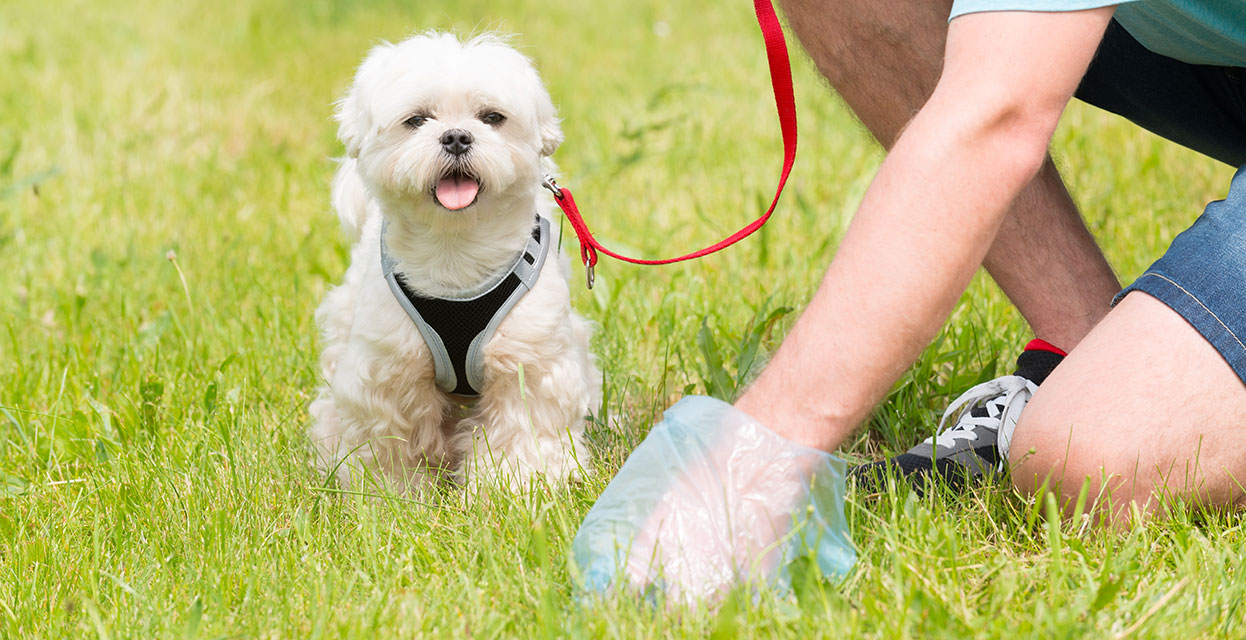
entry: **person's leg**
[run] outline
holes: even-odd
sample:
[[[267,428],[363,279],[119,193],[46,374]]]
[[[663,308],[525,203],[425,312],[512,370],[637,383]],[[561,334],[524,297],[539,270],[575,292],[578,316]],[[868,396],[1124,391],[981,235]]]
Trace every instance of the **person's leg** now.
[[[851,0],[831,3],[820,0],[782,0],[781,4],[796,35],[817,66],[875,137],[888,149],[931,94],[941,71],[951,1],[917,2],[910,0]],[[1027,320],[1038,337],[1069,351],[1108,312],[1110,299],[1120,288],[1117,280],[1082,220],[1050,159],[1033,182],[1020,194],[994,241],[983,265]]]
[[[889,148],[932,93],[941,72],[951,1],[917,2],[913,0],[781,0],[788,22],[819,69],[883,146]],[[985,257],[984,266],[1025,318],[1037,336],[1060,349],[1069,350],[1108,312],[1110,299],[1119,289],[1119,282],[1085,226],[1050,157],[1034,180],[1019,194]],[[975,386],[968,395],[987,393],[950,426],[948,438],[929,438],[902,455],[853,468],[853,476],[869,485],[895,472],[910,478],[910,484],[920,491],[927,477],[935,474],[953,483],[983,474],[1001,463],[995,437],[1002,424],[1011,424],[1034,385],[1060,360],[1057,354],[1026,351],[1018,361],[1017,375],[994,380],[990,389]]]
[[[1178,313],[1146,293],[1135,293],[1126,297],[1041,386],[1022,415],[1013,438],[1010,453],[1013,483],[1024,492],[1035,492],[1046,482],[1064,496],[1074,500],[1086,479],[1090,479],[1090,497],[1110,494],[1112,514],[1119,516],[1136,500],[1145,512],[1158,506],[1157,496],[1177,496],[1219,505],[1240,504],[1246,488],[1246,387],[1216,349]]]
[[[794,29],[821,70],[880,141],[888,146],[932,89],[939,73],[948,2],[912,3],[896,0],[838,3],[832,6],[812,0],[786,0],[785,6]],[[1116,280],[1083,223],[1050,162],[1015,202],[984,263],[1039,337],[1065,350],[1072,350],[1107,311]],[[1112,23],[1076,97],[1127,118],[1152,131],[1223,161],[1241,163],[1246,157],[1245,70],[1203,67],[1169,59],[1142,48],[1118,24]],[[1052,355],[1027,350],[1018,361],[1018,373],[969,390],[966,409],[938,438],[931,438],[896,458],[855,468],[854,475],[867,481],[877,471],[940,475],[951,481],[957,473],[973,477],[999,460],[996,442],[1005,443],[1029,396],[1052,366]]]
[[[1242,504],[1246,486],[1246,330],[1246,164],[1235,175],[1226,198],[1209,204],[1194,224],[1175,239],[1168,251],[1118,297],[1119,304],[1078,346],[1038,389],[1016,426],[1009,453],[1015,485],[1032,492],[1048,480],[1071,497],[1089,477],[1094,492],[1109,490],[1117,514],[1132,500],[1153,510],[1156,494],[1177,496],[1217,505]]]

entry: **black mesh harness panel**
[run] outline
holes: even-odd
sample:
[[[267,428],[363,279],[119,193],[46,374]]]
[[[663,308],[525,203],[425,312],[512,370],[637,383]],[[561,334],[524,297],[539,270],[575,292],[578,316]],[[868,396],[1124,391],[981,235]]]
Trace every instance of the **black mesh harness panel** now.
[[[538,215],[529,241],[510,270],[486,291],[470,298],[440,298],[427,296],[412,288],[395,268],[397,263],[389,256],[385,241],[386,224],[381,233],[381,256],[383,272],[391,290],[400,304],[414,322],[429,348],[434,360],[437,386],[447,393],[472,397],[480,395],[484,381],[483,350],[500,323],[519,300],[535,284],[548,252],[550,243],[550,226],[548,220]]]

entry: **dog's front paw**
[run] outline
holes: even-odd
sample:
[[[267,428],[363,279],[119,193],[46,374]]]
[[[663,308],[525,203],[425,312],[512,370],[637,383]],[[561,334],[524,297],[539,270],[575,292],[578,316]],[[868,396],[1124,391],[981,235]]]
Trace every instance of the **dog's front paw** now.
[[[493,488],[500,488],[513,493],[525,492],[540,473],[502,454],[493,455],[489,452],[483,452],[472,456],[465,461],[459,473],[464,480],[467,491],[471,496]]]
[[[548,442],[533,442],[531,446],[517,447],[490,446],[486,438],[480,437],[473,442],[472,451],[464,455],[460,473],[470,491],[488,487],[499,487],[514,492],[521,492],[542,483],[556,486],[581,480],[590,473],[587,452],[579,438],[569,438],[565,436],[560,441]]]

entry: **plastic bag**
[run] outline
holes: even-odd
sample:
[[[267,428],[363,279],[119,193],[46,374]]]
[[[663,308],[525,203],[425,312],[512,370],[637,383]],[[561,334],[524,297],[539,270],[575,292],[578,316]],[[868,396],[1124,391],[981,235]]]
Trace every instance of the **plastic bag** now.
[[[622,580],[635,589],[657,588],[684,602],[713,597],[739,582],[768,585],[781,591],[790,589],[790,564],[799,557],[812,557],[825,577],[844,576],[857,560],[844,517],[845,463],[832,455],[784,439],[727,403],[709,397],[689,396],[673,405],[622,467],[585,518],[572,544],[573,576],[578,572],[581,587],[592,592],[608,592]]]

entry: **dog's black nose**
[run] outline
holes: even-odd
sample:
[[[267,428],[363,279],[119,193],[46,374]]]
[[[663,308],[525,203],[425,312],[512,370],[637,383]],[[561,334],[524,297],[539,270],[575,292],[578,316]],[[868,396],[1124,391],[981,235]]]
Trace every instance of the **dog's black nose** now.
[[[440,139],[440,143],[447,152],[453,155],[458,156],[467,152],[474,140],[470,132],[460,129],[453,129],[445,131]]]

